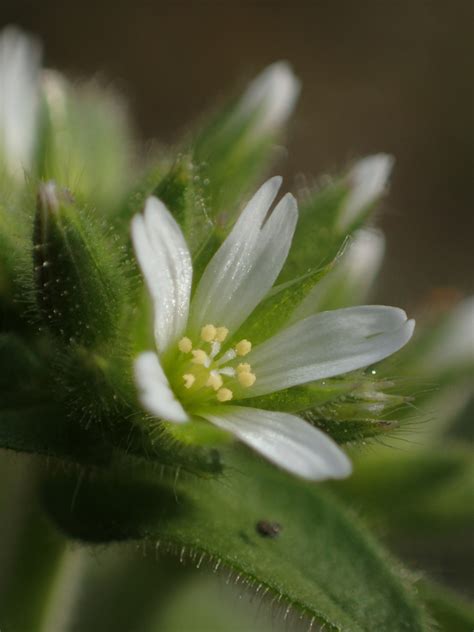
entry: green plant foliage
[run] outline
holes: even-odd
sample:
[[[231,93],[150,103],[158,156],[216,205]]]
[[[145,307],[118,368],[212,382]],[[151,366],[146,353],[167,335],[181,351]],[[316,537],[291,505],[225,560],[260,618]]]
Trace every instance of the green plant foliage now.
[[[340,209],[349,192],[349,185],[338,179],[323,185],[307,196],[299,205],[299,218],[292,245],[289,255],[280,277],[282,283],[306,274],[313,269],[319,269],[327,265],[337,256],[344,244],[348,235],[355,227],[351,226],[348,230],[342,231],[337,228],[337,224]]]
[[[0,450],[0,513],[2,517],[0,525],[0,618],[2,629],[24,631],[39,630],[62,551],[63,547],[63,539],[57,531],[53,530],[37,503],[37,484],[40,478],[36,462],[28,459],[8,456]]]
[[[419,588],[421,595],[435,617],[440,629],[446,632],[464,632],[474,629],[474,606],[466,600],[453,591],[445,587],[430,581],[425,580],[419,583]]]
[[[231,102],[209,118],[195,134],[190,143],[194,163],[200,167],[200,177],[209,191],[212,218],[216,218],[223,212],[222,221],[228,224],[233,222],[237,208],[236,204],[259,182],[274,161],[275,155],[275,136],[271,135],[260,136],[252,133],[258,113],[254,112],[247,117],[234,117],[235,102]]]
[[[187,155],[180,155],[154,188],[151,193],[163,201],[181,226],[194,260],[201,258],[203,251],[212,239],[217,240],[215,223],[211,219],[207,192],[198,169]]]
[[[324,268],[316,270],[280,286],[275,286],[266,299],[262,301],[234,336],[236,340],[246,337],[252,340],[253,344],[257,344],[269,338],[283,328],[288,322],[295,309],[314,287],[327,273],[331,266],[329,265]]]
[[[347,511],[322,487],[301,483],[263,463],[235,453],[227,455],[229,468],[225,479],[200,483],[197,479],[185,477],[175,480],[170,489],[144,472],[117,470],[104,476],[83,477],[72,509],[70,499],[77,485],[75,477],[55,477],[46,483],[44,491],[45,505],[58,524],[69,536],[93,542],[143,538],[153,550],[158,541],[162,547],[178,552],[182,558],[190,557],[198,565],[207,562],[216,568],[225,567],[244,578],[261,594],[273,594],[282,604],[282,616],[286,611],[325,623],[328,629],[353,631],[386,630],[430,630],[424,611],[417,606],[412,587],[401,576],[397,567],[371,538],[352,513]],[[263,520],[277,522],[281,529],[275,538],[266,537],[257,531],[257,524]]]
[[[106,343],[117,334],[117,327],[123,314],[125,298],[127,294],[127,279],[123,264],[115,248],[109,248],[107,242],[112,236],[105,236],[89,215],[79,209],[67,191],[59,191],[52,182],[40,186],[33,238],[33,261],[37,308],[44,328],[67,344],[74,343],[91,347]]]
[[[357,475],[338,485],[337,491],[346,498],[363,498],[365,514],[382,525],[394,535],[423,534],[425,538],[437,539],[445,536],[465,540],[469,533],[470,525],[474,519],[474,457],[469,449],[453,445],[442,450],[434,448],[430,450],[412,450],[402,454],[386,450],[365,456],[358,464]]]
[[[30,173],[0,172],[0,511],[9,518],[0,525],[0,630],[50,632],[72,628],[156,632],[167,621],[165,600],[188,574],[169,561],[174,558],[225,572],[263,599],[270,596],[283,626],[318,625],[340,632],[427,632],[433,629],[423,599],[449,632],[472,623],[470,608],[436,585],[421,580],[418,592],[413,577],[383,550],[349,507],[356,505],[406,560],[431,569],[438,549],[447,551],[463,570],[474,560],[470,540],[474,501],[472,457],[463,446],[386,455],[377,450],[356,460],[355,476],[345,483],[313,485],[287,475],[235,443],[231,435],[199,418],[176,426],[145,414],[133,370],[138,353],[155,348],[153,308],[131,246],[130,221],[152,194],[162,200],[179,223],[192,252],[194,285],[272,162],[300,87],[285,61],[269,67],[243,94],[203,121],[201,126],[170,149],[160,149],[152,159],[133,160],[129,125],[120,101],[96,84],[71,84],[56,72],[44,72],[37,86],[40,111],[31,145],[35,147]],[[298,224],[290,253],[276,285],[236,333],[211,340],[210,356],[194,347],[190,362],[212,366],[244,384],[247,379],[223,364],[244,349],[230,350],[240,338],[259,344],[298,318],[294,310],[310,295],[302,310],[347,303],[367,289],[373,276],[360,272],[357,287],[340,262],[349,238],[368,221],[387,180],[391,158],[378,154],[300,194]],[[453,320],[440,321],[395,359],[353,373],[232,403],[296,414],[329,434],[339,444],[356,444],[387,437],[413,420],[412,399],[419,389],[424,407],[438,378],[440,394],[463,401],[473,366],[462,349],[443,366],[443,346],[467,315],[466,304]],[[205,373],[183,375],[188,358],[169,371],[164,348],[163,366],[177,397],[190,378],[197,379],[196,389],[214,385]],[[71,538],[107,549],[107,567],[95,573],[90,563],[95,550],[65,545]],[[26,464],[25,489],[4,465],[13,456]],[[165,551],[156,563],[148,554],[145,567],[129,552],[137,543],[145,554]],[[1,46],[10,40],[0,40],[0,85],[8,58]],[[458,438],[467,438],[469,410],[458,427]],[[71,586],[83,587],[75,605],[68,596]],[[311,293],[322,279],[320,302]],[[424,353],[442,361],[423,365]],[[163,264],[170,279],[179,267]],[[176,385],[172,371],[186,380]]]
[[[133,171],[131,167],[132,143],[129,123],[124,105],[117,95],[93,82],[72,85],[62,76],[49,70],[44,76],[42,87],[43,104],[41,109],[39,138],[36,160],[36,171],[39,179],[59,181],[62,186],[72,189],[81,202],[96,206],[100,214],[112,214],[122,201],[132,183]]]

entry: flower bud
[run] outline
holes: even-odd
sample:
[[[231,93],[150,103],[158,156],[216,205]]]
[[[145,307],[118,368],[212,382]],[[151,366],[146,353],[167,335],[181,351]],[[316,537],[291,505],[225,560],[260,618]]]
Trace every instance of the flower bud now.
[[[339,229],[344,230],[352,225],[359,220],[364,219],[365,214],[384,192],[394,161],[393,157],[385,154],[376,154],[362,159],[357,162],[349,172],[346,178],[349,188],[349,193],[345,199],[339,212]]]
[[[236,213],[235,202],[249,191],[268,168],[275,157],[275,144],[295,106],[300,89],[300,83],[293,73],[288,63],[282,61],[273,64],[267,68],[251,82],[241,96],[216,113],[203,128],[197,133],[191,148],[193,161],[202,171],[202,179],[206,182],[214,217],[225,214],[219,218],[220,223],[232,223]]]
[[[33,239],[34,279],[38,312],[44,326],[55,336],[67,343],[76,343],[90,348],[108,340],[114,335],[117,321],[120,317],[122,304],[120,258],[110,246],[95,223],[78,208],[69,192],[60,189],[51,181],[40,185],[38,196]]]
[[[283,60],[269,66],[250,83],[236,106],[234,117],[242,119],[252,120],[252,131],[259,136],[276,133],[287,121],[295,106],[301,87],[300,81],[296,78],[289,64]]]
[[[353,239],[332,270],[319,281],[297,309],[293,317],[294,322],[317,312],[359,304],[365,301],[370,290],[380,269],[385,249],[385,240],[383,235],[380,231],[370,230],[358,230],[354,235]]]
[[[38,154],[39,176],[46,180],[52,179],[73,188],[78,197],[90,200],[104,212],[116,212],[129,185],[132,172],[130,168],[129,153],[131,145],[126,111],[119,97],[94,82],[71,84],[59,71],[43,70],[41,78],[42,114],[41,127],[41,140]]]
[[[16,177],[23,177],[24,170],[30,168],[36,137],[38,98],[38,80],[41,51],[40,47],[36,40],[27,36],[13,27],[8,27],[0,33],[0,167],[4,164],[8,173]]]

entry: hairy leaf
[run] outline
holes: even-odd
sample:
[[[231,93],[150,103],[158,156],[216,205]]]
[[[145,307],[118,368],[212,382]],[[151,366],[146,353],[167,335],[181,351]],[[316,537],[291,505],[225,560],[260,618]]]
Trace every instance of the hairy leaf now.
[[[120,539],[145,539],[153,548],[157,542],[185,557],[188,553],[199,565],[207,559],[216,569],[223,566],[247,579],[261,594],[270,593],[287,604],[284,608],[326,624],[328,629],[355,632],[409,630],[413,632],[429,629],[423,610],[417,604],[411,588],[401,577],[396,566],[372,539],[353,514],[343,509],[325,489],[296,480],[258,460],[241,456],[228,462],[230,468],[224,480],[202,482],[186,477],[174,481],[172,497],[162,481],[157,482],[152,474],[138,476],[137,471],[114,471],[105,476],[84,477],[78,490],[75,477],[51,479],[45,488],[45,505],[60,527],[69,535],[84,540],[105,542]],[[278,525],[272,537],[266,537],[262,524],[268,521]],[[74,493],[74,507],[70,502]]]

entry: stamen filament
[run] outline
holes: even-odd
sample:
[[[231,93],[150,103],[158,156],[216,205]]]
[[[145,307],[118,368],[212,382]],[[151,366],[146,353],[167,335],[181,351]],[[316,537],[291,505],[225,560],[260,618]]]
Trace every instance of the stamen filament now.
[[[216,363],[217,366],[219,366],[226,363],[231,360],[235,359],[236,355],[237,355],[235,350],[233,349],[229,349]]]

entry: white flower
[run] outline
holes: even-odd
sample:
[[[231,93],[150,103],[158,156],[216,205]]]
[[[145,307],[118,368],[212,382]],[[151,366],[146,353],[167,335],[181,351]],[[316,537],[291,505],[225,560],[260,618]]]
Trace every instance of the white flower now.
[[[13,27],[7,27],[0,35],[0,160],[4,162],[9,172],[13,175],[22,175],[24,170],[30,166],[36,137],[37,114],[39,95],[39,79],[41,52],[40,47],[36,40],[25,35]]]
[[[282,468],[307,479],[343,478],[351,473],[351,465],[345,454],[328,436],[295,415],[245,407],[245,399],[355,370],[378,361],[400,349],[411,337],[415,325],[402,310],[385,306],[359,307],[312,315],[285,328],[274,336],[253,348],[250,340],[233,340],[234,334],[269,291],[281,271],[289,250],[297,220],[297,206],[292,194],[285,195],[267,217],[281,184],[281,178],[275,177],[266,182],[248,203],[231,232],[209,263],[198,283],[191,301],[192,265],[188,247],[179,226],[161,202],[152,196],[147,201],[143,215],[135,215],[132,224],[132,234],[135,250],[154,304],[156,351],[148,351],[138,357],[135,364],[135,374],[142,404],[154,416],[170,422],[185,423],[194,417],[202,418],[231,433]],[[233,399],[238,405],[228,404]]]
[[[260,135],[273,132],[286,123],[294,108],[301,88],[300,82],[295,76],[289,64],[283,60],[269,66],[250,83],[238,103],[235,113],[235,117],[244,117],[255,116],[254,130]]]
[[[342,231],[358,218],[359,214],[365,212],[369,206],[373,204],[383,193],[385,188],[393,166],[394,160],[392,156],[384,154],[376,154],[362,159],[357,162],[350,171],[347,176],[350,187],[350,192],[340,212],[339,221],[339,226]]]

